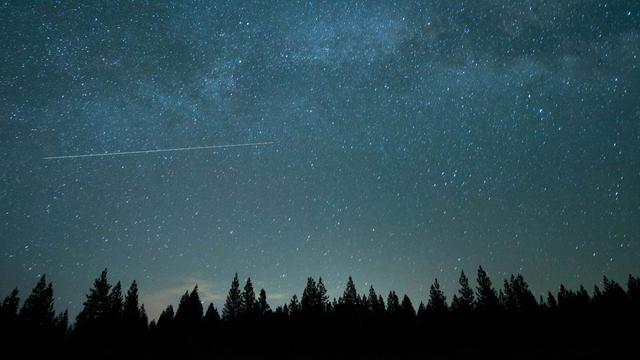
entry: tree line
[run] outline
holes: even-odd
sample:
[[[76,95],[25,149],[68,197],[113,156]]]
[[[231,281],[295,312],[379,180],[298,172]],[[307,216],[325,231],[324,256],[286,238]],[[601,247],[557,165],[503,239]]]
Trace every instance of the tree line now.
[[[55,314],[53,287],[43,275],[21,305],[18,288],[7,295],[0,306],[0,325],[2,338],[17,346],[36,339],[43,347],[29,350],[70,352],[80,356],[82,351],[106,344],[141,356],[166,355],[185,347],[187,354],[221,353],[228,357],[242,357],[241,342],[243,338],[270,350],[262,355],[280,354],[284,349],[277,346],[278,336],[293,331],[296,342],[288,345],[289,352],[308,341],[301,334],[321,336],[345,334],[352,339],[372,340],[380,338],[388,341],[385,351],[397,352],[399,344],[425,336],[435,341],[442,338],[442,331],[455,331],[480,325],[490,333],[498,334],[506,327],[519,331],[533,332],[551,326],[561,326],[577,335],[583,326],[602,326],[613,319],[637,319],[640,308],[640,278],[629,275],[625,287],[606,277],[589,293],[583,285],[576,290],[560,285],[558,291],[536,298],[522,275],[516,274],[504,279],[501,287],[496,287],[484,269],[480,266],[477,271],[476,283],[473,287],[464,271],[460,272],[458,289],[449,302],[441,289],[437,279],[431,284],[427,298],[416,306],[408,296],[391,291],[385,296],[378,294],[372,285],[365,293],[358,293],[353,279],[349,277],[342,295],[331,300],[322,279],[309,277],[301,296],[293,295],[287,303],[271,308],[264,288],[257,294],[249,277],[242,287],[236,273],[220,313],[213,303],[205,305],[200,298],[197,285],[181,297],[176,309],[171,304],[155,319],[149,322],[144,305],[139,302],[137,281],[133,281],[125,294],[120,282],[110,285],[106,268],[94,282],[75,321],[71,324],[67,310]],[[369,335],[377,329],[383,331],[396,330],[392,336]],[[420,352],[413,343],[407,343],[407,350]],[[339,347],[350,346],[342,340],[338,340]],[[481,343],[471,341],[469,346],[482,346]],[[484,338],[488,334],[480,334],[477,338]],[[607,333],[600,340],[612,335]],[[106,354],[93,354],[98,357]]]

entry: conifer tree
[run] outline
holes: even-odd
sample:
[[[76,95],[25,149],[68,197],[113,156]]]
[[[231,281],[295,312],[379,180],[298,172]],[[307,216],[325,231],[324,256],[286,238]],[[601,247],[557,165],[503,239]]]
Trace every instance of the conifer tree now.
[[[427,318],[426,317],[427,314],[426,307],[422,301],[421,301],[418,308],[417,313],[417,318],[422,321],[423,321]]]
[[[400,307],[400,310],[403,318],[407,320],[412,320],[415,318],[416,314],[415,310],[409,297],[405,294],[403,297]]]
[[[14,288],[11,293],[7,295],[0,306],[0,324],[7,324],[12,322],[16,320],[18,315],[19,302],[20,300],[18,296],[19,292],[17,288]]]
[[[255,292],[252,285],[251,279],[247,278],[242,294],[242,300],[241,304],[242,304],[241,312],[244,316],[253,317],[257,314],[257,304],[256,299]]]
[[[372,313],[377,313],[379,309],[378,296],[375,291],[372,285],[370,287],[366,304],[367,304],[367,310]]]
[[[481,266],[478,269],[477,279],[476,298],[476,309],[480,312],[486,313],[495,312],[500,309],[500,305],[497,293],[495,289],[493,288],[492,283],[489,277]]]
[[[31,327],[50,328],[54,325],[54,319],[55,315],[53,306],[54,306],[52,283],[46,284],[46,277],[43,275],[36,284],[31,293],[27,298],[20,311],[19,315],[19,319]]]
[[[400,304],[399,299],[395,291],[390,291],[390,292],[387,299],[387,312],[391,315],[396,315],[400,313]]]
[[[350,275],[345,289],[343,295],[340,300],[340,305],[349,311],[353,311],[358,305],[360,301],[358,294],[351,276]]]
[[[318,292],[317,286],[315,281],[312,277],[308,277],[306,286],[303,292],[302,297],[300,302],[301,312],[308,314],[312,314],[318,312],[319,305]]]
[[[239,282],[238,277],[236,272],[233,280],[225,303],[222,312],[222,316],[225,321],[229,321],[237,319],[240,315],[242,311],[242,295],[239,286]]]
[[[76,328],[79,330],[86,326],[98,329],[107,320],[111,307],[111,303],[109,293],[111,286],[108,282],[107,275],[107,269],[104,269],[99,278],[97,278],[94,282],[93,288],[91,288],[83,307],[76,319]]]
[[[319,277],[317,284],[317,292],[316,297],[317,295],[318,311],[323,312],[327,311],[327,309],[329,305],[329,298],[327,294],[327,290],[323,282],[322,277]]]
[[[264,316],[268,315],[271,311],[270,307],[267,301],[266,292],[264,289],[261,289],[259,294],[257,306],[259,316]]]
[[[157,324],[157,326],[158,330],[162,330],[166,331],[172,328],[175,316],[174,314],[174,310],[172,305],[169,305],[161,314],[158,319]]]
[[[214,328],[218,325],[220,321],[220,317],[218,312],[213,303],[210,303],[208,307],[204,316],[204,322],[206,327],[210,330]]]
[[[123,309],[123,300],[121,284],[119,280],[112,288],[109,297],[109,321],[113,323],[118,322],[121,318],[122,313]]]
[[[294,294],[291,299],[288,308],[289,314],[292,316],[296,316],[299,314],[300,310],[300,304],[298,300],[298,298],[296,294]]]
[[[468,279],[463,270],[461,273],[459,279],[459,283],[460,287],[457,294],[453,298],[451,305],[453,311],[457,313],[466,314],[472,311],[474,307],[475,300],[473,291],[470,286]]]
[[[441,290],[437,278],[436,278],[434,282],[430,287],[429,299],[425,309],[429,313],[441,315],[447,312],[448,308],[445,295]]]
[[[139,305],[138,290],[137,282],[134,280],[130,286],[128,290],[124,300],[123,311],[123,321],[126,328],[130,329],[134,329],[140,331],[146,328],[146,322],[142,316],[142,311]]]

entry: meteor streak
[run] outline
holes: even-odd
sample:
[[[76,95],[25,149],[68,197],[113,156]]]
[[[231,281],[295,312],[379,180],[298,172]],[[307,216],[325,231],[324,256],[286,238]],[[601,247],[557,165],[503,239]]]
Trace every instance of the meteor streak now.
[[[205,146],[162,149],[157,149],[133,151],[117,152],[84,154],[74,155],[51,156],[42,158],[45,160],[68,159],[94,157],[116,156],[125,155],[144,154],[166,152],[188,151],[195,150],[200,150],[222,148],[253,146],[257,146],[270,145],[274,143],[272,140],[268,142],[242,143],[238,144],[215,145]]]

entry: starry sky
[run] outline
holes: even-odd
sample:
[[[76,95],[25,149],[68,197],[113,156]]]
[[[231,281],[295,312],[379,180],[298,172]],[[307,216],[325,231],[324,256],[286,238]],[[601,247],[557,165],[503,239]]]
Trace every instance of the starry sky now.
[[[152,318],[197,282],[203,299],[221,306],[234,272],[266,289],[271,303],[277,305],[303,290],[307,276],[322,276],[332,297],[340,295],[350,274],[361,292],[371,284],[382,294],[392,289],[409,294],[415,304],[426,300],[429,286],[436,276],[450,298],[462,268],[473,276],[478,265],[484,266],[497,284],[508,274],[522,272],[536,294],[556,289],[561,282],[573,287],[583,283],[590,288],[605,275],[622,282],[629,273],[640,274],[640,2],[633,0],[481,1],[110,1],[6,1],[0,5],[0,289],[3,296],[17,285],[24,295],[43,273],[54,283],[57,309],[78,312],[89,286],[106,266],[112,279],[139,280],[142,298]],[[274,141],[273,145],[79,159],[43,160],[49,156]]]

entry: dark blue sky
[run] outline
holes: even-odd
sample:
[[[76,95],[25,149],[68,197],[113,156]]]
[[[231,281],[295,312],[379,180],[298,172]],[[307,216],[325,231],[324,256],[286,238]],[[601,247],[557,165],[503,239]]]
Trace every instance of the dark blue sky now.
[[[42,273],[55,283],[56,307],[77,312],[93,279],[107,266],[113,279],[139,280],[144,301],[152,316],[198,282],[204,299],[220,305],[235,271],[266,289],[272,303],[283,303],[295,292],[300,293],[308,276],[323,276],[332,296],[341,292],[350,274],[361,291],[371,283],[380,292],[408,293],[416,304],[427,297],[428,287],[436,276],[447,293],[453,293],[461,268],[472,274],[482,264],[497,283],[510,273],[522,272],[536,294],[555,289],[560,283],[594,285],[605,275],[623,282],[628,273],[640,274],[640,5],[639,1],[484,1],[347,2],[121,1],[97,2],[8,1],[0,5],[0,291],[6,295],[16,284],[25,294]],[[267,146],[81,159],[42,160],[47,156],[256,142],[275,141]]]

